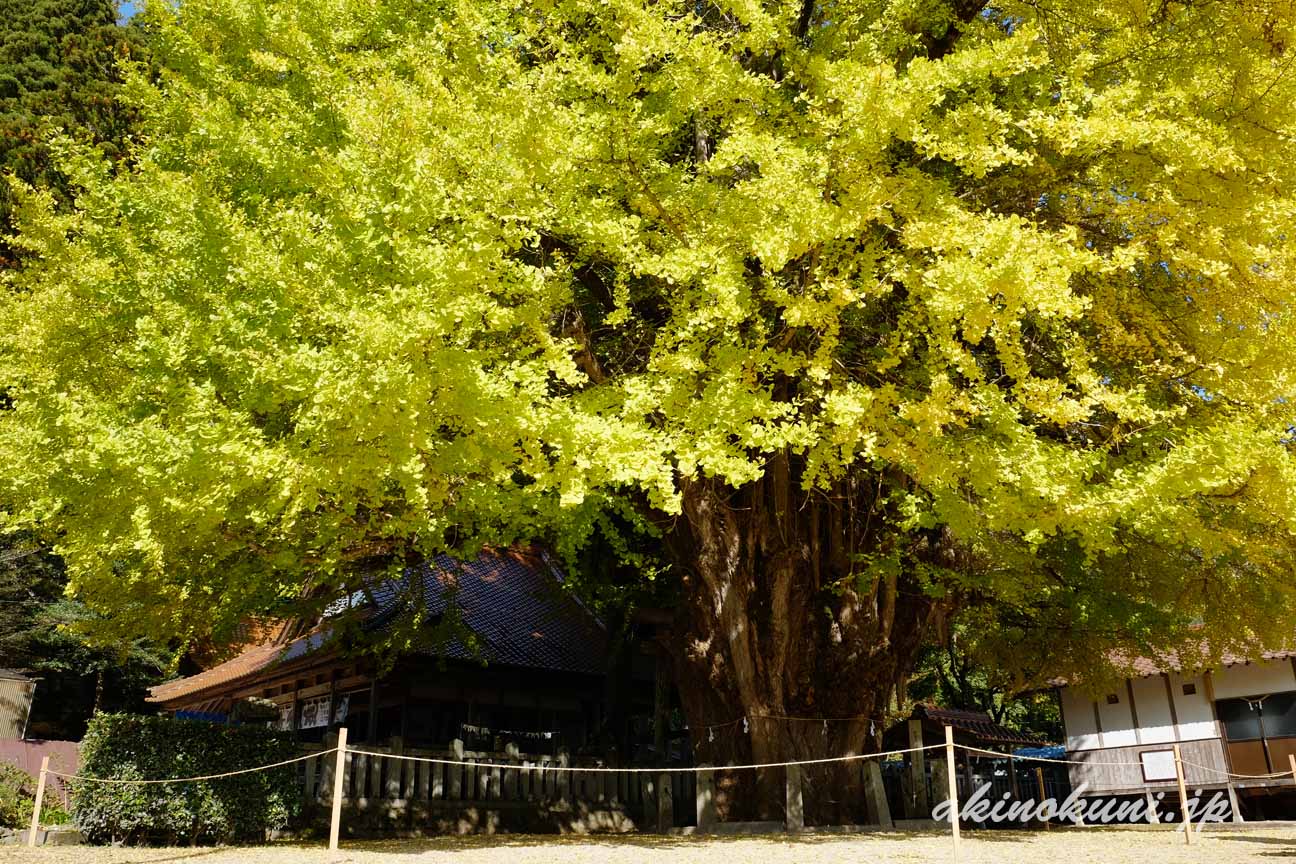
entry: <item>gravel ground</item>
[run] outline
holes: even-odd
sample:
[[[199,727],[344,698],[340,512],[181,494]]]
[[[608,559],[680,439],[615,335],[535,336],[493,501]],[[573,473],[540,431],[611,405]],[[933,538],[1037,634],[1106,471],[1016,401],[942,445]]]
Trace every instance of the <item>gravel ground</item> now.
[[[27,848],[0,845],[0,861],[39,864],[243,864],[331,864],[338,861],[359,864],[423,864],[428,861],[461,864],[623,864],[837,864],[899,864],[903,862],[952,862],[952,845],[948,834],[879,834],[772,836],[721,838],[639,836],[603,837],[498,835],[493,837],[440,838],[422,841],[350,842],[332,856],[318,845],[281,845],[247,848],[119,849],[82,847]],[[1016,864],[1020,862],[1079,864],[1238,864],[1296,857],[1296,827],[1213,832],[1200,835],[1192,847],[1184,846],[1182,836],[1164,830],[1076,829],[1041,832],[969,832],[965,834],[963,864]]]

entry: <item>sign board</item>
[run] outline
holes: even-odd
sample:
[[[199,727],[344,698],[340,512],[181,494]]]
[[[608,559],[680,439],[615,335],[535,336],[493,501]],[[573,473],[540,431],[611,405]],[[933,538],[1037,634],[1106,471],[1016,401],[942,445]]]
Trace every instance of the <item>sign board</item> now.
[[[1140,752],[1143,774],[1145,782],[1172,781],[1177,779],[1173,749]]]
[[[330,700],[328,696],[303,700],[298,728],[303,730],[328,726],[330,721]]]

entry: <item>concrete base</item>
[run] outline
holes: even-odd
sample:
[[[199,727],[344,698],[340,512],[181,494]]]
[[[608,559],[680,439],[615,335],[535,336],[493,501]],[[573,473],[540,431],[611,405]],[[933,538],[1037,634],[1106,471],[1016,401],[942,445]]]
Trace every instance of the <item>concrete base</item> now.
[[[84,844],[84,838],[80,831],[70,826],[54,826],[54,827],[39,829],[36,836],[36,846],[70,846]],[[9,845],[26,845],[28,838],[29,830],[24,830],[12,833],[0,838],[0,844]]]

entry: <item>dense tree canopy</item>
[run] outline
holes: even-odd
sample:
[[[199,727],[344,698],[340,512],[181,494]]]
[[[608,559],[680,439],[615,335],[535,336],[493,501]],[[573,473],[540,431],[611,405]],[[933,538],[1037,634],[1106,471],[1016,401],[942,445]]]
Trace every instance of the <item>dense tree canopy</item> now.
[[[0,329],[0,381],[13,405],[0,419],[10,521],[56,535],[77,591],[122,628],[189,638],[298,598],[335,594],[365,569],[437,549],[544,536],[571,551],[597,526],[630,526],[653,537],[679,583],[678,661],[690,717],[876,714],[929,632],[959,608],[995,636],[983,649],[1033,673],[1093,670],[1096,647],[1167,645],[1200,621],[1217,645],[1289,635],[1296,498],[1291,447],[1296,142],[1295,16],[1286,2],[1108,3],[911,0],[814,3],[497,0],[188,0],[147,10],[161,78],[127,86],[144,126],[131,173],[112,175],[99,155],[63,142],[60,167],[81,190],[76,212],[58,213],[47,193],[21,192],[20,243],[32,260],[8,279]],[[819,743],[756,724],[750,745],[759,756],[858,746],[859,725]]]
[[[140,33],[117,25],[112,0],[39,0],[31,2],[0,1],[0,170],[49,191],[60,207],[69,207],[75,191],[59,170],[48,144],[48,135],[56,130],[96,149],[111,163],[124,157],[133,111],[118,99],[120,60],[141,54]],[[36,737],[79,739],[90,713],[99,707],[123,709],[142,705],[145,686],[157,679],[166,663],[137,639],[92,646],[85,628],[98,618],[75,599],[64,597],[66,582],[62,562],[28,533],[0,538],[0,664],[29,670],[39,678],[28,732]],[[9,184],[0,183],[0,226],[10,227]],[[14,264],[8,238],[0,238],[0,267]]]
[[[122,157],[132,118],[129,108],[115,97],[119,85],[118,62],[140,52],[139,34],[117,25],[113,0],[0,0],[0,106],[0,166],[26,182],[50,188],[65,203],[73,196],[66,177],[60,173],[46,144],[48,131],[58,130],[98,146],[109,160]],[[9,227],[11,206],[6,187],[0,187],[0,226]],[[0,247],[0,264],[8,256],[8,247]]]

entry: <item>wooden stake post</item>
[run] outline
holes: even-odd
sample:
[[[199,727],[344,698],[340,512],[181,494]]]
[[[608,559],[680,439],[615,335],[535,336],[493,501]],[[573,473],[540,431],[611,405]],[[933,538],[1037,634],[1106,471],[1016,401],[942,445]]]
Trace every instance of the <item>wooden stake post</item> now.
[[[28,847],[35,847],[47,780],[49,765],[49,755],[44,755],[42,760],[35,797],[27,841]]]
[[[945,725],[945,732],[948,788],[954,854],[953,859],[956,864],[961,860],[960,815],[957,788],[957,776],[956,772],[953,730],[952,726]]]
[[[338,849],[340,830],[340,825],[346,762],[347,740],[347,727],[340,727],[338,733],[336,759],[336,766],[334,770],[329,848],[330,852]]]
[[[1296,754],[1289,754],[1289,763],[1290,767],[1293,777],[1293,782],[1296,783]]]
[[[1037,812],[1044,812],[1039,807],[1044,801],[1046,797],[1045,786],[1042,767],[1038,766],[1035,768],[1039,797],[1039,803],[1037,806]],[[1046,831],[1050,829],[1050,822],[1046,818],[1043,822]]]
[[[1192,826],[1189,811],[1186,787],[1180,750],[1180,746],[1176,743],[1173,748],[1179,797],[1186,845],[1192,845]]]

